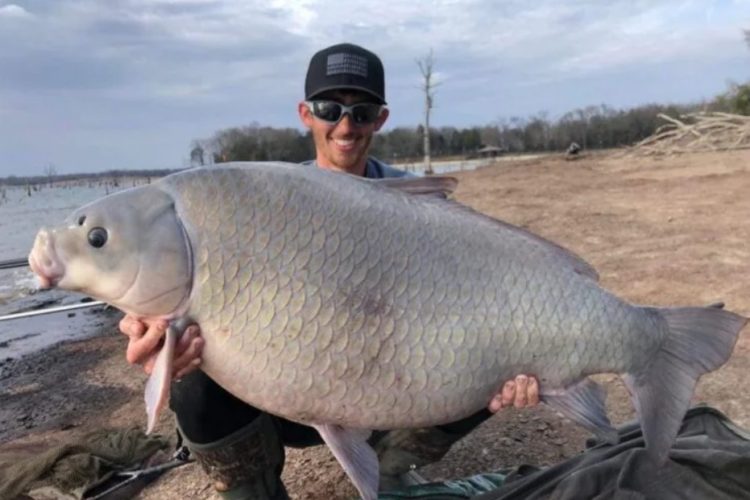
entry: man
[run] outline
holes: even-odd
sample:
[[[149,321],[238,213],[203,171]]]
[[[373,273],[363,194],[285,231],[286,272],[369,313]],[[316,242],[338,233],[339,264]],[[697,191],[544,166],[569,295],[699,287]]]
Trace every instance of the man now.
[[[323,443],[314,429],[263,413],[235,398],[197,369],[203,344],[197,325],[192,325],[177,345],[172,393],[170,406],[176,414],[178,426],[191,451],[212,479],[217,490],[226,498],[281,499],[288,498],[280,477],[284,459],[283,446],[306,446]],[[298,114],[303,124],[312,132],[317,157],[310,163],[317,167],[370,178],[405,176],[409,175],[368,156],[373,136],[387,120],[389,112],[385,105],[384,71],[380,59],[373,53],[352,44],[340,44],[322,50],[311,58],[305,84],[305,101],[298,104]],[[521,375],[506,384],[484,410],[462,421],[433,428],[375,433],[371,441],[379,456],[381,468],[381,489],[400,487],[399,478],[413,466],[419,466],[439,460],[453,444],[504,405],[521,407],[538,403],[538,387],[535,379]],[[120,330],[130,337],[127,355],[128,362],[145,364],[145,370],[150,372],[157,348],[166,328],[166,322],[143,323],[128,315],[120,323]]]

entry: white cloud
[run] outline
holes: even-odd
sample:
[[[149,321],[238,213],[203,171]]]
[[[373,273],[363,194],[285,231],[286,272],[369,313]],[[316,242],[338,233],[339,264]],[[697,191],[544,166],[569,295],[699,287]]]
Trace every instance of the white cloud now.
[[[28,11],[21,7],[17,5],[13,4],[9,4],[4,6],[0,6],[0,18],[28,18],[33,17]]]

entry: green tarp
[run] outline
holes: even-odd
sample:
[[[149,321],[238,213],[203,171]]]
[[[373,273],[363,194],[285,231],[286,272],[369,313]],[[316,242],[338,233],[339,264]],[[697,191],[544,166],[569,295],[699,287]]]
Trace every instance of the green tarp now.
[[[14,499],[20,494],[37,488],[41,497],[74,498],[81,498],[84,491],[118,471],[138,466],[158,451],[170,448],[168,440],[159,435],[146,436],[141,429],[135,427],[130,429],[108,430],[99,430],[89,433],[74,441],[40,450],[36,447],[28,447],[0,453],[0,499]]]

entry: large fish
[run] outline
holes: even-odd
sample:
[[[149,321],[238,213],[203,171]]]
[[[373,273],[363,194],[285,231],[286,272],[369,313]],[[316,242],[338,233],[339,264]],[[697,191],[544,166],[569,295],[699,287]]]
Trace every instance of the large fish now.
[[[167,176],[154,184],[111,195],[75,211],[64,226],[39,232],[29,262],[44,284],[84,292],[137,316],[196,320],[205,338],[202,370],[235,396],[270,413],[316,427],[365,499],[377,497],[377,457],[366,442],[370,430],[428,426],[458,420],[485,407],[504,381],[519,373],[533,374],[539,379],[543,401],[599,435],[612,440],[616,436],[605,414],[603,389],[586,376],[604,372],[621,373],[631,392],[644,432],[648,450],[658,464],[665,462],[699,377],[727,361],[746,318],[714,308],[659,308],[631,305],[598,286],[596,271],[577,256],[547,240],[446,199],[456,182],[448,178],[369,180],[315,168],[279,163],[256,163],[196,169]],[[171,347],[177,334],[171,327],[147,396],[151,427],[169,384]]]

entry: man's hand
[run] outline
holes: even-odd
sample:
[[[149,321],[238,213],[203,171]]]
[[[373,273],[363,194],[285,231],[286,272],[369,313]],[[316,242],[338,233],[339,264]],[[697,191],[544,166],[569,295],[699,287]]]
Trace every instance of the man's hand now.
[[[535,405],[539,403],[539,390],[537,378],[524,375],[518,375],[513,381],[509,381],[504,384],[500,392],[495,395],[488,405],[488,409],[494,413],[505,407],[513,406],[517,408],[521,408]]]
[[[126,354],[126,358],[129,363],[142,365],[146,373],[151,373],[168,325],[165,320],[140,320],[127,314],[119,323],[119,328],[122,333],[129,337],[129,342]],[[196,325],[190,325],[178,341],[175,347],[175,357],[173,361],[173,378],[178,379],[196,369],[201,363],[200,355],[205,341],[200,336],[200,328]]]

